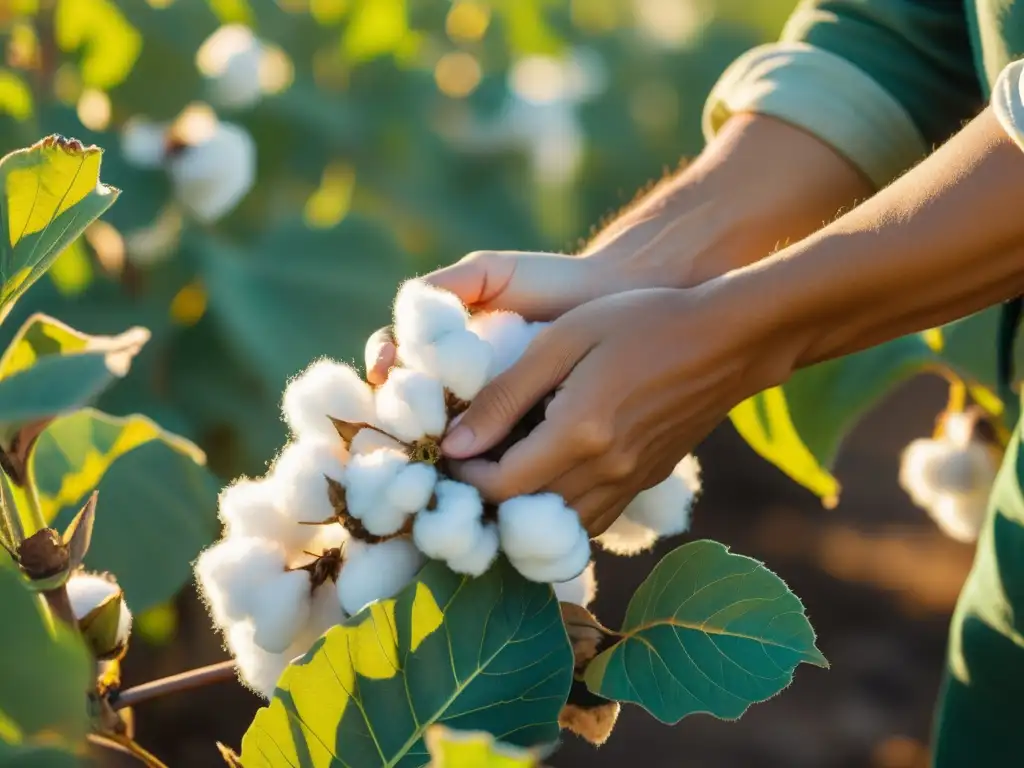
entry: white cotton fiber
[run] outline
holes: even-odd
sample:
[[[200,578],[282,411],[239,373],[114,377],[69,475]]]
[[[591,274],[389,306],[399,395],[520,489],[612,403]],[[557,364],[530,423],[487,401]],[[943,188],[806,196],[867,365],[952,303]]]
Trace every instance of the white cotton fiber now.
[[[922,438],[914,440],[906,446],[901,457],[899,480],[901,487],[907,492],[914,504],[923,507],[929,506],[937,497],[941,483],[938,470],[944,457],[949,453],[950,447],[940,441]]]
[[[491,522],[486,522],[478,530],[478,534],[472,546],[466,551],[454,557],[447,558],[446,563],[452,571],[474,577],[478,577],[488,570],[496,558],[499,550],[499,536],[497,524]]]
[[[446,334],[465,329],[469,314],[459,299],[452,293],[435,288],[420,280],[409,280],[402,285],[397,293],[394,308],[394,333],[398,348],[425,346],[432,344]]]
[[[509,559],[514,568],[527,579],[543,583],[566,582],[578,577],[587,566],[591,558],[590,540],[582,527],[566,553],[556,557],[514,557],[509,554]]]
[[[564,500],[556,494],[547,493],[515,497],[500,504],[498,510],[499,529],[502,549],[511,559],[522,558],[558,558],[567,554],[574,546],[583,530],[577,513],[566,506]],[[581,568],[565,578],[573,578]]]
[[[929,515],[944,534],[957,541],[968,543],[976,541],[986,518],[988,507],[988,493],[961,496],[955,495],[945,495],[935,500],[927,510]]]
[[[311,587],[308,573],[302,570],[284,572],[264,582],[259,591],[259,598],[253,607],[251,619],[254,629],[254,641],[258,646],[271,653],[282,653],[286,651],[309,620],[311,609]]]
[[[132,623],[132,615],[124,599],[122,591],[114,578],[108,574],[101,574],[76,571],[71,575],[66,584],[66,589],[75,619],[80,620],[113,596],[120,595],[120,609],[118,617],[117,637],[116,642],[118,646],[122,646],[128,642]]]
[[[253,186],[256,176],[256,145],[251,135],[240,126],[219,121],[211,136],[200,142],[186,147],[166,159],[165,166],[171,179],[175,197],[196,219],[204,223],[212,223],[229,213],[244,197]]]
[[[700,489],[699,464],[694,456],[688,454],[675,468],[672,473],[666,480],[639,494],[624,510],[623,515],[652,530],[661,537],[673,536],[685,532],[689,527],[691,510],[695,498]]]
[[[398,347],[399,356],[404,365],[427,374],[437,379],[458,398],[467,401],[472,400],[488,381],[488,374],[493,358],[492,347],[470,331],[462,330],[447,334],[429,345]]]
[[[396,475],[386,489],[385,500],[387,504],[404,513],[409,514],[416,513],[425,508],[429,502],[434,491],[437,480],[437,472],[434,466],[420,462],[406,464]]]
[[[618,517],[609,528],[594,539],[605,550],[618,555],[633,555],[648,549],[654,545],[658,538],[658,533],[650,528],[635,521],[623,514]]]
[[[338,600],[343,610],[350,615],[356,614],[371,602],[392,597],[410,582],[425,562],[425,557],[408,538],[395,538],[376,544],[351,541],[347,548],[346,559],[337,582]]]
[[[324,358],[313,363],[302,373],[290,381],[284,392],[282,406],[284,417],[293,434],[301,439],[316,438],[329,442],[339,442],[340,438],[330,418],[346,422],[373,424],[375,418],[373,389],[350,366]]]
[[[367,454],[382,449],[403,451],[403,444],[375,429],[365,428],[356,433],[348,448],[352,454]]]
[[[306,642],[306,648],[332,627],[342,623],[346,617],[339,603],[336,585],[333,581],[329,580],[314,590],[311,600],[311,612],[309,620],[300,639]]]
[[[284,571],[286,558],[284,549],[275,542],[252,538],[227,538],[205,550],[198,559],[195,566],[197,580],[212,614],[215,623],[221,626],[247,617],[260,597],[260,590],[265,582]]]
[[[413,443],[425,437],[440,437],[444,434],[447,424],[444,389],[440,381],[420,372],[395,367],[390,373],[387,381],[378,388],[376,395],[377,414],[380,425],[385,432],[406,443]]]
[[[120,144],[122,154],[129,164],[140,168],[151,169],[158,168],[164,160],[165,155],[166,137],[169,126],[165,123],[156,123],[140,117],[132,117],[125,122],[120,135]]]
[[[276,460],[271,471],[274,485],[278,492],[278,505],[291,524],[286,536],[278,537],[284,546],[290,549],[305,547],[316,532],[311,523],[319,523],[334,517],[335,513],[329,494],[328,478],[341,483],[345,476],[345,469],[328,443],[312,440],[300,440],[287,445]]]
[[[594,564],[592,561],[577,577],[565,582],[558,582],[551,584],[557,598],[560,602],[567,602],[586,607],[592,602],[596,594],[597,587]]]
[[[252,537],[278,540],[288,535],[291,522],[283,513],[279,506],[280,492],[269,479],[262,478],[257,480],[242,478],[222,490],[218,499],[218,515],[227,529],[227,535],[233,537]]]
[[[401,452],[382,449],[372,453],[354,455],[348,465],[344,482],[348,512],[363,523],[364,527],[373,535],[388,535],[399,530],[405,522],[410,511],[399,508],[388,500],[387,492],[402,470],[408,466],[408,457]]]
[[[254,638],[254,628],[250,622],[240,622],[232,625],[225,634],[225,641],[229,651],[236,661],[240,681],[247,687],[266,699],[272,698],[277,682],[292,658],[286,654],[276,654],[268,652],[256,645]]]
[[[462,558],[476,545],[482,534],[482,522],[483,504],[479,492],[474,487],[452,480],[441,480],[434,490],[437,500],[436,509],[427,509],[417,514],[413,526],[413,539],[418,549],[430,558],[447,561]]]
[[[469,330],[488,343],[494,352],[488,371],[488,381],[512,366],[523,354],[531,342],[548,323],[529,323],[515,313],[503,311],[481,312],[473,316],[469,323]]]

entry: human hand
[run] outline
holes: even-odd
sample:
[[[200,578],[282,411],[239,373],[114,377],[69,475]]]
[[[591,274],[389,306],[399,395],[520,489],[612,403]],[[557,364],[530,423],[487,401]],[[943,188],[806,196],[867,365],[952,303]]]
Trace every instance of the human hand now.
[[[598,299],[570,310],[541,333],[515,365],[492,381],[477,396],[442,443],[442,451],[452,459],[457,477],[478,487],[487,499],[498,502],[514,496],[549,491],[561,495],[578,514],[592,536],[604,531],[638,493],[667,478],[675,465],[743,399],[786,378],[797,352],[768,334],[757,307],[727,298],[715,282],[694,290],[662,289],[635,290]],[[543,421],[496,462],[475,458],[501,442],[523,415],[554,390]]]

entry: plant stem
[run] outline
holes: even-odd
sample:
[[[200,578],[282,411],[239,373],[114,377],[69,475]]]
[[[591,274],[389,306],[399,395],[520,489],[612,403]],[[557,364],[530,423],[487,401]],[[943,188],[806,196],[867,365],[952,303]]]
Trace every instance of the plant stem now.
[[[25,533],[17,507],[12,485],[7,475],[0,470],[0,514],[3,518],[4,528],[10,532],[10,542],[13,549],[17,550],[18,546],[25,537]]]
[[[235,662],[230,660],[173,675],[136,686],[119,693],[111,699],[111,706],[116,710],[135,706],[141,703],[173,693],[181,692],[232,679],[235,675]]]
[[[33,532],[41,530],[47,527],[47,523],[41,509],[37,490],[34,484],[29,479],[22,490],[28,515],[34,528]]]
[[[120,740],[112,737],[98,734],[89,734],[86,739],[93,745],[132,756],[148,768],[169,768],[164,763],[131,739]]]

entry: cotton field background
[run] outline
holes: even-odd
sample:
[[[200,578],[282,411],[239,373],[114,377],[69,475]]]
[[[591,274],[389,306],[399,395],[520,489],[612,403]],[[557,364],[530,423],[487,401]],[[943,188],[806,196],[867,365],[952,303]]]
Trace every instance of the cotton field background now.
[[[138,413],[201,448],[215,477],[212,484],[183,463],[159,473],[137,456],[130,482],[103,474],[118,449],[116,420],[99,421],[88,448],[59,454],[80,485],[39,477],[40,505],[65,525],[79,496],[99,484],[94,555],[112,570],[134,576],[110,635],[115,646],[133,631],[123,674],[125,687],[224,659],[238,614],[225,601],[215,555],[199,562],[201,589],[192,582],[191,559],[221,536],[216,494],[236,479],[328,467],[333,459],[303,437],[303,406],[280,404],[287,382],[321,356],[356,364],[370,332],[391,321],[392,303],[402,281],[478,249],[570,250],[645,186],[699,150],[702,100],[725,66],[743,51],[778,34],[794,0],[0,0],[0,150],[4,154],[56,133],[103,147],[101,180],[123,191],[117,203],[86,229],[2,321],[4,347],[34,313],[43,312],[84,333],[113,335],[143,325],[149,336],[118,337],[135,352],[130,374],[109,387],[95,405],[115,418]],[[932,707],[942,667],[946,623],[971,559],[978,494],[920,485],[932,464],[954,454],[988,467],[989,455],[955,416],[930,440],[949,391],[943,378],[889,378],[894,394],[854,426],[834,467],[828,455],[803,488],[754,453],[750,419],[723,426],[697,450],[703,491],[688,538],[714,539],[769,565],[803,601],[832,669],[802,668],[792,687],[731,723],[697,715],[670,729],[625,706],[611,740],[597,749],[570,735],[552,763],[563,768],[619,765],[853,768],[924,768]],[[528,579],[561,582],[526,548],[517,559],[515,531],[499,533],[502,518],[484,522],[473,498],[427,469],[415,469],[402,488],[418,511],[433,492],[433,518],[392,503],[390,520],[362,520],[372,535],[392,536],[393,562],[415,570],[426,552],[463,574],[485,569],[438,532],[441,513],[467,520]],[[137,712],[136,738],[170,766],[223,766],[215,742],[237,745],[264,700],[232,681],[147,702]],[[379,583],[332,578],[313,568],[286,572],[275,589],[292,595],[316,582],[320,601],[291,601],[292,614],[248,618],[278,655],[304,641],[295,628],[359,611]],[[628,559],[595,547],[597,585],[593,610],[607,626],[620,626],[627,601],[675,539]],[[68,591],[78,618],[118,591],[103,578],[81,577]],[[271,687],[279,669],[235,651],[252,688]],[[392,417],[391,436],[411,445],[430,431]],[[292,435],[304,461],[267,467]],[[359,480],[345,480],[349,512],[359,519]],[[237,484],[220,520],[251,503]],[[395,477],[415,466],[401,451],[389,460]],[[579,543],[577,529],[566,522],[564,557]],[[326,491],[303,508],[334,509]],[[315,531],[317,546],[332,547],[327,529]],[[166,439],[181,458],[193,447]],[[460,380],[445,387],[472,390],[477,384]],[[262,557],[281,576],[274,551]],[[114,755],[109,765],[138,764]],[[304,382],[316,391],[316,368]],[[786,457],[768,456],[785,471]]]

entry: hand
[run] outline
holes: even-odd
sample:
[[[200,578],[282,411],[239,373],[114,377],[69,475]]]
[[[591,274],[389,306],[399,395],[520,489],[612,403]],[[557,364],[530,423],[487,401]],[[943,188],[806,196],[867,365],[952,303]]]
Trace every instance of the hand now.
[[[715,281],[695,290],[651,289],[621,293],[592,301],[566,313],[538,336],[520,361],[482,390],[444,441],[441,449],[454,460],[455,475],[479,488],[486,498],[497,502],[517,495],[548,491],[560,494],[579,514],[592,536],[603,532],[638,493],[665,479],[679,460],[699,443],[739,401],[786,378],[796,353],[768,338],[758,307],[733,301]],[[500,442],[531,407],[557,388],[540,425],[496,462],[472,459]]]

